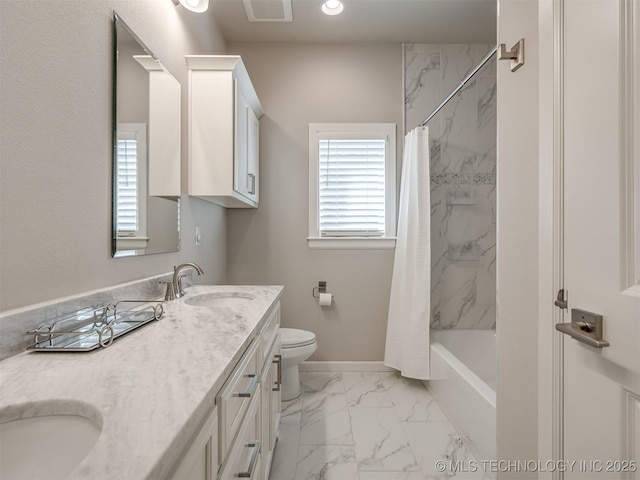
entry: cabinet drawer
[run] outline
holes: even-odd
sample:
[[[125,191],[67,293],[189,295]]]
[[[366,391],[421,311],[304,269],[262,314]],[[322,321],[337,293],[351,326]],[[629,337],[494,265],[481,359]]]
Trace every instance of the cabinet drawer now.
[[[223,460],[241,424],[252,399],[260,396],[257,351],[260,339],[253,341],[221,390],[216,399],[219,411],[220,430],[219,441],[219,458]]]
[[[281,372],[280,339],[279,333],[276,337],[271,347],[261,375],[262,390],[261,403],[261,439],[263,478],[268,480],[278,431],[278,426],[280,415],[280,394]]]
[[[257,479],[262,476],[261,455],[260,428],[260,399],[258,394],[251,401],[244,421],[236,439],[232,446],[226,463],[223,465],[219,480],[237,480],[238,478]]]
[[[261,347],[260,351],[261,365],[266,361],[272,346],[275,338],[279,331],[280,323],[280,304],[279,301],[261,331],[260,339],[261,341]]]

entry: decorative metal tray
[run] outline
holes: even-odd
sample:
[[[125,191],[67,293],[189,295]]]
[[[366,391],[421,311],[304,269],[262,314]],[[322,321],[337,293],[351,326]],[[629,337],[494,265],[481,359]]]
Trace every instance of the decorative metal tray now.
[[[115,339],[128,333],[154,320],[158,320],[163,316],[164,310],[162,304],[151,302],[147,300],[125,300],[112,304],[96,307],[90,307],[62,316],[51,324],[41,326],[26,333],[34,335],[34,344],[26,349],[41,352],[84,352],[111,345]],[[124,303],[132,303],[149,304],[134,310],[122,310],[118,307]]]

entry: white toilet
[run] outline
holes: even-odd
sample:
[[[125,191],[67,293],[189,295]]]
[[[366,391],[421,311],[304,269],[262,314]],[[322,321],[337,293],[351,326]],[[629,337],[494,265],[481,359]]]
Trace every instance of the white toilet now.
[[[287,328],[280,328],[282,364],[282,401],[291,400],[298,397],[301,393],[301,389],[298,365],[303,361],[307,360],[317,349],[316,337],[314,333],[303,330]]]

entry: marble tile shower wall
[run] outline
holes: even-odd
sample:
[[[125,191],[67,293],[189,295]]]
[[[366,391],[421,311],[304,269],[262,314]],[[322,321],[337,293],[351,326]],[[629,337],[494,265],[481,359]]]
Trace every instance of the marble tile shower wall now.
[[[496,307],[495,266],[496,258],[496,64],[493,58],[429,123],[430,144],[431,230],[432,257],[431,326],[437,329],[495,329]],[[460,83],[465,76],[488,54],[493,45],[477,44],[405,44],[405,130],[409,131],[419,125]]]

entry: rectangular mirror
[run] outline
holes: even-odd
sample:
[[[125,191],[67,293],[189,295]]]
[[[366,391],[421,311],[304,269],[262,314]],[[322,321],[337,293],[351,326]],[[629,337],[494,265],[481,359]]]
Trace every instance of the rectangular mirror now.
[[[180,114],[181,88],[179,83],[114,11],[113,148],[112,170],[113,174],[112,201],[112,256],[118,257],[171,252],[178,251],[180,247],[180,185],[181,125]]]

